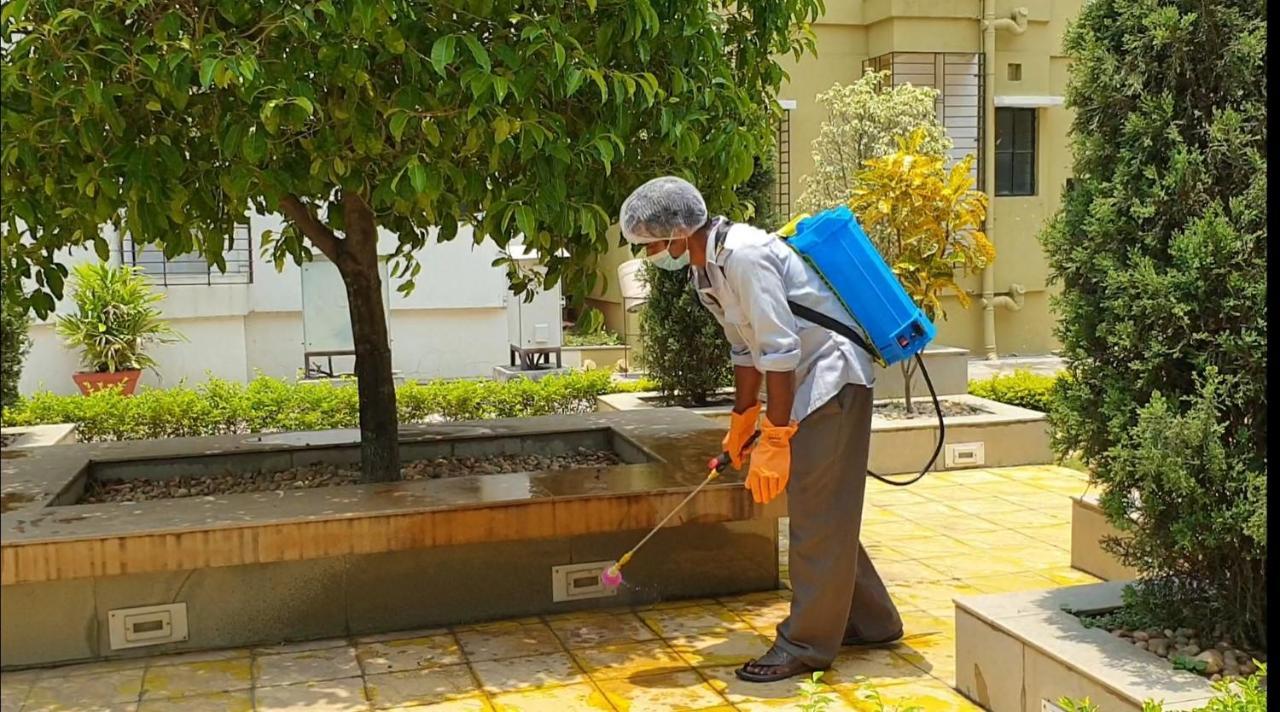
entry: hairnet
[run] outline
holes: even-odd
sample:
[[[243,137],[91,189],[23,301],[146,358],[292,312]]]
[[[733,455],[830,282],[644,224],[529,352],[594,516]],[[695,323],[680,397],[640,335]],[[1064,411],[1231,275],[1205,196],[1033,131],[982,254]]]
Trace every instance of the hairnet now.
[[[633,191],[624,201],[621,207],[619,220],[622,233],[626,240],[634,244],[641,244],[670,239],[675,232],[691,233],[702,227],[708,220],[707,208],[699,191],[689,182],[675,176],[665,176],[650,180]]]

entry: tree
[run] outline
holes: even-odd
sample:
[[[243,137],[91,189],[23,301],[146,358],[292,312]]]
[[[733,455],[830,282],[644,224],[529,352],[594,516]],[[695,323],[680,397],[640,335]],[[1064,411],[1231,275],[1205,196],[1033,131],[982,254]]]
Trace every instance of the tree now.
[[[857,177],[849,205],[906,291],[932,321],[947,317],[940,298],[949,290],[964,308],[970,303],[967,294],[955,282],[956,270],[965,272],[986,267],[995,257],[994,248],[981,228],[986,214],[988,199],[984,193],[974,190],[971,169],[974,157],[970,154],[947,170],[944,158],[928,153],[929,135],[925,129],[915,129],[906,137],[899,139],[896,153],[868,160]],[[917,365],[913,359],[901,362],[905,390],[904,399],[907,412],[912,413],[911,381]]]
[[[936,89],[905,84],[892,86],[889,71],[867,73],[850,85],[837,84],[816,98],[827,108],[828,116],[812,146],[814,170],[800,179],[802,192],[795,204],[799,212],[815,213],[849,202],[857,185],[857,176],[863,171],[866,160],[894,153],[899,139],[918,129],[925,133],[919,149],[922,154],[945,158],[953,146],[938,117],[936,105],[939,93]]]
[[[1267,167],[1266,4],[1261,0],[1224,0],[1208,3],[1185,0],[1095,0],[1085,4],[1063,43],[1071,61],[1066,100],[1074,112],[1071,130],[1074,179],[1042,239],[1060,294],[1056,299],[1057,334],[1069,374],[1061,401],[1049,411],[1057,450],[1078,454],[1101,489],[1100,502],[1109,519],[1129,536],[1109,545],[1140,573],[1133,604],[1164,620],[1179,616],[1229,627],[1238,640],[1266,641],[1267,377]]]
[[[656,382],[660,395],[667,401],[684,405],[706,405],[715,391],[731,384],[733,374],[729,345],[722,328],[711,313],[699,301],[690,286],[688,270],[667,271],[646,263],[640,275],[648,286],[648,297],[641,316],[641,338],[644,366],[648,376]]]
[[[38,314],[47,314],[61,295],[66,269],[57,260],[68,247],[91,246],[108,255],[100,228],[108,224],[131,234],[136,244],[160,244],[167,258],[196,251],[221,269],[236,225],[248,211],[284,213],[288,222],[280,235],[264,235],[263,247],[277,263],[303,262],[316,248],[336,265],[346,286],[356,352],[364,479],[372,481],[398,478],[397,425],[390,351],[377,267],[379,230],[397,237],[392,273],[408,291],[421,270],[413,255],[430,240],[451,240],[463,224],[503,247],[519,234],[546,259],[545,287],[559,280],[570,293],[591,291],[613,211],[630,189],[654,175],[675,172],[691,178],[728,206],[768,137],[767,118],[784,71],[772,57],[814,47],[806,24],[821,12],[821,0],[718,0],[657,4],[644,0],[564,2],[364,0],[228,0],[196,5],[135,0],[10,0],[3,7],[3,189],[3,264],[35,282],[21,299]],[[534,285],[507,264],[517,294]]]
[[[24,311],[12,304],[6,294],[0,291],[0,407],[10,407],[16,405],[20,398],[18,387],[24,360],[31,345],[29,334],[30,319]]]

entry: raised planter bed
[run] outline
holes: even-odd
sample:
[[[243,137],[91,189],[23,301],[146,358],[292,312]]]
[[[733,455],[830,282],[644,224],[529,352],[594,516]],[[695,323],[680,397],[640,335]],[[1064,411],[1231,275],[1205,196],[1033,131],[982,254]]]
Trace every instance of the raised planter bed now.
[[[704,489],[626,568],[627,584],[611,596],[556,602],[553,567],[610,561],[629,548],[705,476],[705,459],[719,449],[720,429],[708,420],[680,409],[563,416],[404,427],[400,435],[403,461],[565,455],[583,450],[611,452],[622,464],[499,474],[466,474],[374,485],[356,484],[77,505],[90,483],[150,480],[354,465],[358,460],[358,430],[69,445],[29,450],[0,462],[0,487],[13,506],[0,517],[1,653],[4,669],[95,659],[328,638],[591,608],[774,589],[778,586],[777,517],[785,511],[784,497],[764,507],[753,504],[735,471]],[[108,629],[111,610],[177,602],[187,604],[189,639],[151,647],[113,650]]]
[[[1118,560],[1114,555],[1104,549],[1101,543],[1103,539],[1124,536],[1106,518],[1093,494],[1072,498],[1071,522],[1071,566],[1108,581],[1136,579],[1136,571]]]
[[[1053,709],[1060,697],[1088,698],[1108,712],[1140,711],[1145,700],[1163,700],[1166,710],[1191,709],[1202,705],[1215,693],[1208,681],[1194,673],[1169,669],[1169,662],[1097,628],[1085,628],[1076,613],[1103,613],[1120,608],[1124,582],[1110,582],[1050,590],[956,598],[956,687],[962,694],[991,712],[1039,712]]]
[[[935,465],[936,470],[1045,464],[1054,461],[1049,442],[1047,418],[1045,414],[965,394],[942,397],[944,403],[986,411],[978,414],[945,417],[946,433],[943,454]],[[927,397],[915,402],[920,418],[898,419],[873,415],[871,450],[868,467],[876,472],[890,474],[918,471],[931,452],[936,442],[938,426],[931,402]],[[645,410],[663,407],[656,394],[649,392],[611,394],[598,397],[597,407],[600,412]],[[691,409],[727,429],[733,400],[729,396],[724,403]],[[975,444],[981,444],[982,456],[978,461],[954,459],[947,455],[945,445],[952,445],[972,451]],[[894,401],[878,399],[877,406],[891,406]]]
[[[0,444],[5,449],[22,449],[64,444],[71,444],[77,442],[76,424],[71,423],[0,428]]]
[[[576,368],[582,368],[585,361],[589,360],[593,362],[600,368],[613,367],[620,361],[625,361],[630,367],[630,345],[617,345],[589,346],[574,347],[566,346],[561,348],[562,363],[565,367]]]

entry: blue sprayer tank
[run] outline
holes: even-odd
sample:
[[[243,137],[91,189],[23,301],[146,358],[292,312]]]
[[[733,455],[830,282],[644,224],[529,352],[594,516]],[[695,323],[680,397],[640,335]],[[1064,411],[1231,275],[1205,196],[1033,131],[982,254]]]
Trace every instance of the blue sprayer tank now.
[[[871,355],[885,365],[892,365],[909,358],[921,351],[936,336],[936,327],[909,296],[848,208],[841,205],[802,220],[796,225],[794,234],[786,240],[825,280],[857,323],[876,352]]]

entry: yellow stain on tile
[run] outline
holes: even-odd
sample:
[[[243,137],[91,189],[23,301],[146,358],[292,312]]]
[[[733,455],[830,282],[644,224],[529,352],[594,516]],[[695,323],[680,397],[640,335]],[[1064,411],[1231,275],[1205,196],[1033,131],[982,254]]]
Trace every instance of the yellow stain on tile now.
[[[260,687],[347,678],[361,675],[361,669],[353,647],[345,647],[310,650],[292,653],[259,656],[254,659],[253,667],[255,684]]]
[[[946,578],[948,573],[917,560],[908,560],[906,561],[884,561],[875,563],[875,568],[885,582],[891,582],[895,584],[911,582],[923,582]]]
[[[365,679],[367,697],[378,708],[432,704],[460,698],[475,696],[481,692],[471,671],[464,664],[430,669],[367,675]]]
[[[875,688],[874,692],[879,695],[881,703],[869,699],[870,690],[841,690],[841,694],[854,705],[856,710],[868,712],[878,712],[884,709],[894,709],[901,710],[915,707],[924,712],[981,712],[981,708],[968,701],[959,693],[938,680],[922,680]]]
[[[599,686],[608,700],[621,712],[665,712],[671,710],[711,710],[725,707],[726,700],[709,685],[694,671],[681,672],[629,678],[624,680],[608,680],[600,682]]]
[[[387,708],[392,712],[493,712],[495,709],[486,696],[479,695],[475,696],[463,697],[435,703]]]
[[[257,687],[254,691],[255,708],[260,712],[360,712],[369,709],[363,678],[357,676],[338,680],[314,681],[290,685],[267,687]]]
[[[689,669],[689,665],[662,641],[648,641],[636,643],[621,644],[573,651],[574,659],[597,681],[642,675],[677,672]]]
[[[753,630],[734,630],[732,631],[715,631],[669,639],[668,644],[685,662],[695,667],[740,665],[765,653],[772,644],[772,639]]]
[[[589,683],[514,693],[495,696],[492,701],[499,712],[566,712],[570,710],[597,710],[610,711],[614,709],[605,696],[597,687]]]
[[[1080,570],[1069,567],[1059,567],[1055,568],[1037,571],[1036,573],[1047,578],[1059,586],[1069,586],[1098,583],[1102,580]]]
[[[791,607],[791,601],[780,600],[768,606],[739,611],[738,616],[744,620],[755,631],[770,636],[774,635],[777,626],[789,616]]]
[[[456,636],[467,659],[473,662],[560,652],[564,650],[550,627],[542,623],[499,626],[490,626],[456,631]]]
[[[799,706],[801,677],[766,683],[753,683],[740,680],[735,675],[736,666],[701,668],[697,670],[714,690],[722,695],[737,708],[744,709],[750,706],[767,707],[790,706],[793,710]],[[838,697],[830,687],[824,684],[823,689],[830,690],[833,698]]]
[[[246,658],[149,667],[146,671],[143,686],[143,699],[191,696],[220,692],[233,691],[251,688],[253,681],[251,660]]]
[[[745,621],[734,615],[728,608],[717,606],[700,606],[684,608],[640,611],[639,616],[647,625],[662,637],[667,638],[705,631],[716,630],[742,629],[748,627]]]
[[[966,578],[966,583],[979,592],[983,594],[1008,593],[1041,590],[1053,588],[1057,585],[1048,578],[1038,573],[1028,572],[1021,572],[1014,574],[998,575]]]
[[[144,698],[138,708],[139,712],[251,712],[255,707],[249,690],[240,690],[176,698],[156,699],[149,700]]]
[[[133,669],[62,677],[48,671],[44,672],[35,682],[27,695],[23,710],[74,710],[95,705],[106,705],[136,701],[142,688],[143,670]]]
[[[360,645],[357,649],[357,656],[363,669],[366,674],[430,668],[464,663],[461,647],[451,634],[395,640]]]
[[[658,637],[631,611],[618,614],[568,618],[549,620],[549,626],[568,648],[573,649],[637,641],[654,640]]]
[[[471,663],[471,667],[485,692],[491,694],[542,688],[587,682],[587,676],[568,653],[553,653],[541,655]]]
[[[836,658],[831,667],[824,675],[823,679],[839,691],[859,684],[864,680],[876,685],[890,684],[919,679],[927,679],[929,675],[894,651],[889,649],[871,649],[845,648]]]

